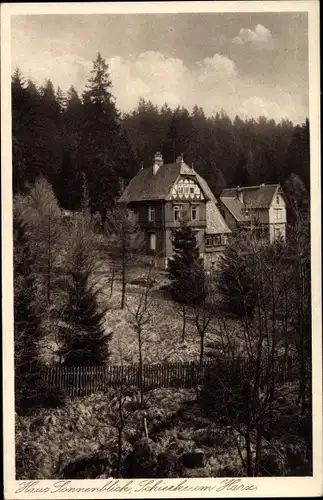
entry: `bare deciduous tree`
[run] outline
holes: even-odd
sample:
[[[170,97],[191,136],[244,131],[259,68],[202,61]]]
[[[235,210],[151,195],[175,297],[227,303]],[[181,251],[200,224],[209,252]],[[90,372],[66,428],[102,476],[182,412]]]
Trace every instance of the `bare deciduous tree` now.
[[[137,260],[138,256],[144,245],[144,237],[138,224],[133,216],[132,212],[128,210],[126,206],[118,206],[113,210],[107,213],[106,230],[109,239],[108,241],[109,253],[112,264],[111,295],[113,291],[113,283],[117,268],[120,267],[122,288],[121,291],[121,309],[124,309],[126,302],[126,289],[129,269]]]
[[[38,275],[38,280],[43,291],[41,295],[45,297],[47,306],[51,306],[53,302],[53,293],[56,286],[57,270],[62,255],[63,239],[63,233],[61,223],[61,213],[58,203],[51,186],[45,179],[41,178],[30,188],[26,196],[18,196],[15,200],[15,204],[19,209],[23,216],[31,236],[31,243],[33,252],[38,256],[35,262],[35,270]]]
[[[151,326],[153,315],[156,310],[155,304],[151,297],[151,293],[154,282],[155,259],[153,258],[146,275],[144,282],[140,287],[138,295],[138,299],[133,306],[127,305],[131,326],[135,333],[137,338],[138,351],[139,371],[140,398],[142,404],[144,399],[143,374],[143,347],[145,343],[149,341],[150,333],[148,327]]]

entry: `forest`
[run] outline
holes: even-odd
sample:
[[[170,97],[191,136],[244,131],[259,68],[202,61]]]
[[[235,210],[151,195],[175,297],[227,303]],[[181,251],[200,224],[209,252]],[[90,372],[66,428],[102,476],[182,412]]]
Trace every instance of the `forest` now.
[[[142,97],[134,110],[123,114],[118,111],[108,67],[103,57],[98,54],[86,87],[80,94],[72,85],[67,91],[54,87],[49,78],[39,87],[31,80],[26,81],[17,67],[12,78],[13,193],[22,193],[27,186],[42,176],[52,185],[61,207],[72,210],[80,210],[82,193],[82,179],[85,174],[88,187],[91,210],[99,213],[104,221],[108,209],[112,208],[121,191],[142,166],[147,167],[151,164],[156,151],[162,151],[165,163],[171,163],[182,153],[187,164],[194,165],[194,169],[205,178],[216,196],[220,194],[223,188],[268,183],[280,183],[284,187],[298,192],[304,202],[308,199],[310,184],[309,145],[309,122],[307,118],[303,124],[294,124],[286,118],[278,123],[261,115],[258,119],[243,120],[237,116],[232,120],[222,109],[213,116],[207,116],[197,103],[191,111],[181,107],[172,110],[166,103],[160,108]]]
[[[193,110],[160,108],[142,98],[134,111],[121,115],[114,100],[108,65],[99,53],[82,95],[72,87],[65,93],[48,80],[39,88],[16,69],[12,77],[13,210],[14,270],[14,314],[16,473],[19,479],[56,479],[275,476],[312,474],[311,330],[311,277],[309,204],[309,122],[295,125],[286,120],[278,123],[261,116],[258,120],[230,119],[222,110],[210,118],[196,105]],[[142,263],[142,231],[126,208],[115,203],[126,184],[140,168],[149,166],[157,149],[162,151],[165,162],[172,162],[180,153],[208,182],[217,197],[224,187],[281,182],[286,196],[289,215],[286,242],[267,243],[240,233],[230,239],[217,270],[206,273],[193,229],[183,221],[172,237],[174,254],[166,272],[157,269],[154,261]],[[108,371],[118,375],[103,391],[99,375]],[[79,393],[81,377],[87,391]]]

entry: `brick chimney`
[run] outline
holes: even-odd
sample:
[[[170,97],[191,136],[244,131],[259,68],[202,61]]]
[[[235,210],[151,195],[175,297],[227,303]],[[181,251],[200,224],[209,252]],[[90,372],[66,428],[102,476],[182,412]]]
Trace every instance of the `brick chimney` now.
[[[243,192],[241,188],[239,187],[241,186],[237,186],[237,192],[236,196],[238,200],[242,203],[244,203],[243,196]]]
[[[154,159],[153,171],[153,175],[156,175],[161,165],[162,166],[163,164],[163,158],[161,153],[156,151]]]
[[[183,154],[182,152],[181,155],[176,158],[176,163],[180,163],[180,164],[184,163]]]

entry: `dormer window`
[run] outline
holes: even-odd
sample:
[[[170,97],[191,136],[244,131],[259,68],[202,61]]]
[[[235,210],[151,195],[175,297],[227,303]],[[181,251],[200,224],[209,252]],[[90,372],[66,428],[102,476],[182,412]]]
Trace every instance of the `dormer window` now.
[[[155,208],[151,206],[148,209],[148,221],[151,222],[155,222]]]

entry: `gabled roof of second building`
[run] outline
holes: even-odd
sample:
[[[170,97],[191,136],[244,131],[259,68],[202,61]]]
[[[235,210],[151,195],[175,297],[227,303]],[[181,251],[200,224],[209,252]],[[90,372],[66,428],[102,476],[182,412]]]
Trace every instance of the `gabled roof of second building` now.
[[[280,184],[272,184],[268,185],[262,184],[264,185],[232,188],[223,190],[220,196],[221,201],[224,202],[225,199],[238,199],[238,193],[241,192],[243,196],[243,206],[253,209],[260,209],[269,208],[273,198],[275,194],[280,187]]]
[[[224,197],[220,199],[222,203],[236,220],[238,222],[247,222],[250,220],[249,218],[244,211],[245,211],[245,205],[239,200],[235,198],[225,197]]]
[[[161,165],[154,175],[152,167],[141,169],[129,183],[119,199],[119,202],[127,203],[143,201],[166,200],[169,196],[172,188],[179,176],[188,176],[194,179],[200,186],[206,199],[216,202],[216,200],[206,181],[194,170],[184,163],[174,163]]]

